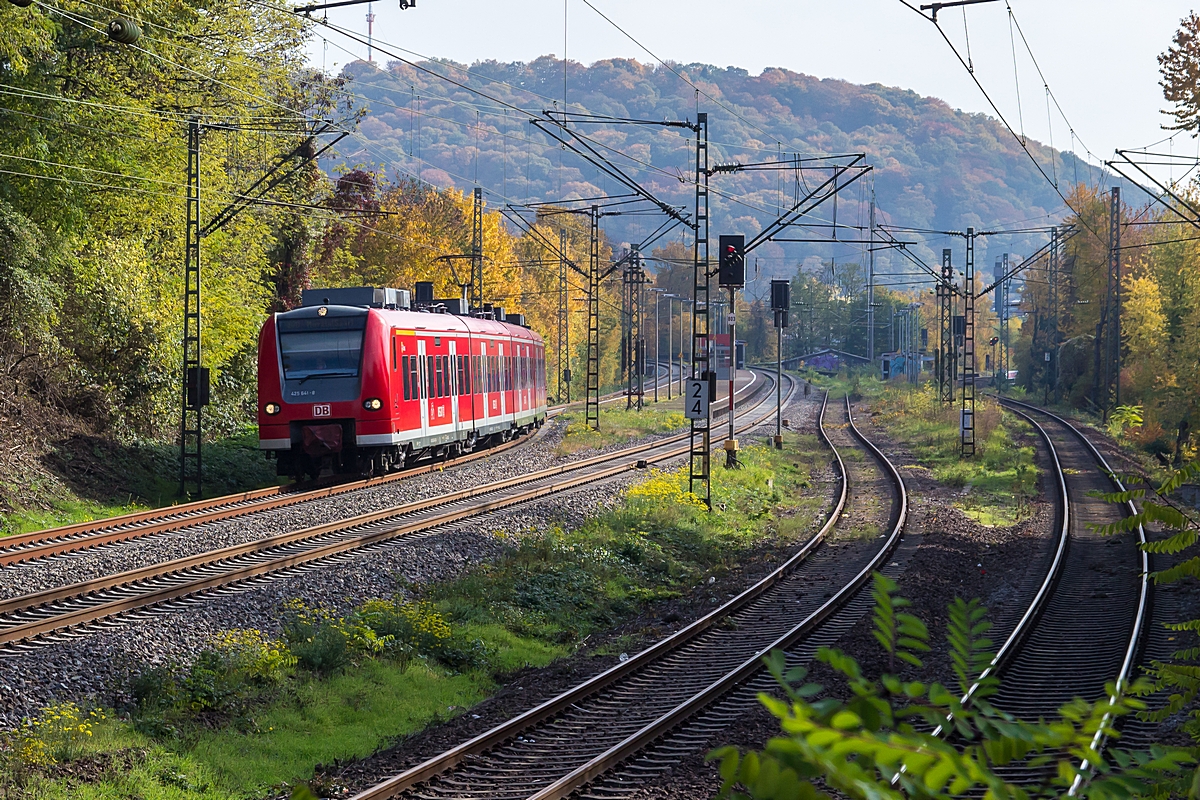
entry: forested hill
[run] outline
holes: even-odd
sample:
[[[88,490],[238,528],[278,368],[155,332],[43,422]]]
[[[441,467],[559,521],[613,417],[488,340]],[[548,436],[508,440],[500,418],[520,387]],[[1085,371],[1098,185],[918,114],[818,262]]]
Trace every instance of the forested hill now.
[[[999,122],[987,116],[956,111],[940,100],[877,84],[864,86],[772,68],[755,77],[743,69],[679,64],[675,68],[739,115],[731,114],[704,97],[670,71],[629,60],[607,60],[586,66],[570,62],[566,89],[571,110],[650,120],[694,119],[697,109],[708,112],[715,161],[759,161],[794,152],[821,153],[866,152],[875,169],[874,186],[882,221],[919,228],[960,229],[969,225],[988,227],[1041,218],[1061,207],[1057,194]],[[345,68],[355,91],[370,111],[360,129],[373,146],[343,151],[348,162],[379,163],[387,159],[441,186],[469,187],[477,181],[492,192],[491,203],[501,194],[519,202],[581,197],[618,190],[573,154],[563,153],[516,113],[404,63],[393,62],[384,69],[359,61]],[[421,66],[477,88],[497,99],[534,111],[560,104],[563,93],[562,61],[545,56],[529,63],[480,62],[471,66],[424,62]],[[673,203],[690,203],[689,187],[670,176],[688,168],[691,150],[687,130],[642,126],[597,126],[594,133],[603,142],[664,171],[660,172],[625,161],[638,178]],[[790,174],[780,189],[779,174],[715,176],[714,220],[719,230],[753,233],[791,191]],[[1058,179],[1065,190],[1075,179],[1095,178],[1086,163],[1030,140],[1029,147],[1048,174]],[[853,203],[865,197],[866,185],[848,194],[840,222],[857,223],[863,211]]]

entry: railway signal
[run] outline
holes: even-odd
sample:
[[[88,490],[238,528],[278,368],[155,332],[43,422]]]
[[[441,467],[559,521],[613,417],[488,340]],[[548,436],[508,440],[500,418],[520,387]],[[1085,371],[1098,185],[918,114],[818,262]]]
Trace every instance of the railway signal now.
[[[738,466],[737,455],[738,448],[734,427],[734,396],[737,365],[736,348],[736,290],[745,286],[745,237],[741,235],[720,235],[719,240],[718,282],[720,287],[728,289],[730,309],[728,319],[729,348],[728,352],[729,366],[728,387],[729,409],[728,437],[724,445],[726,453],[726,467],[730,468]]]
[[[776,430],[774,441],[776,449],[782,449],[781,400],[783,329],[788,326],[788,314],[790,307],[790,281],[783,279],[772,279],[771,284],[771,307],[774,313],[774,322],[777,333],[776,420]]]

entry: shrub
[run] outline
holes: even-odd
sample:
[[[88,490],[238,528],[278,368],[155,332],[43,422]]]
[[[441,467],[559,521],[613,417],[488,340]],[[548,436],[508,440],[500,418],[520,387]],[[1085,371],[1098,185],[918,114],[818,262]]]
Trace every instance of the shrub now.
[[[763,659],[783,690],[783,699],[763,692],[759,699],[780,721],[782,735],[770,740],[763,750],[742,754],[734,747],[720,748],[708,757],[719,760],[723,785],[718,797],[727,800],[807,800],[835,796],[860,800],[911,797],[945,800],[967,796],[1002,798],[1064,797],[1123,798],[1138,796],[1195,796],[1188,767],[1196,758],[1185,750],[1154,747],[1149,752],[1093,751],[1093,738],[1100,729],[1113,738],[1117,721],[1144,705],[1110,683],[1101,702],[1091,703],[1077,699],[1064,706],[1057,718],[1027,722],[998,711],[988,700],[998,690],[998,678],[980,676],[993,658],[983,606],[957,599],[949,606],[947,634],[956,686],[902,680],[892,673],[868,677],[855,659],[836,649],[820,648],[816,659],[834,670],[846,684],[848,699],[821,695],[822,686],[805,682],[805,668],[788,669],[786,654],[776,650]],[[895,611],[903,602],[892,595],[896,585],[876,574],[874,634],[888,655],[919,666],[929,634],[919,619]],[[1130,691],[1147,691],[1147,682],[1138,680]],[[947,736],[934,735],[935,727],[949,731]],[[970,703],[960,701],[975,686]]]
[[[255,703],[271,695],[275,687],[285,679],[296,658],[282,642],[269,639],[258,630],[228,630],[213,636],[212,647],[201,652],[187,668],[172,665],[155,667],[144,671],[132,682],[131,693],[135,703],[135,724],[142,732],[156,736],[177,735],[181,724],[204,717],[242,718]]]
[[[666,471],[652,468],[648,479],[629,488],[626,492],[626,497],[633,505],[654,505],[663,503],[705,509],[704,503],[694,494],[687,490],[684,470]]]
[[[261,631],[253,629],[234,629],[218,633],[213,640],[214,650],[219,653],[229,668],[243,674],[252,679],[266,683],[278,683],[286,677],[287,671],[297,663],[296,657],[282,641],[266,639]]]
[[[377,655],[385,650],[391,642],[390,637],[380,635],[356,615],[346,619],[325,608],[308,606],[295,598],[284,604],[283,634],[289,648],[300,666],[320,675],[329,675],[355,662],[356,657]]]
[[[73,702],[47,706],[34,718],[24,720],[16,729],[0,734],[0,763],[6,772],[21,781],[37,770],[78,759],[82,754],[85,744],[93,735],[95,724],[106,717],[100,709],[86,712]]]

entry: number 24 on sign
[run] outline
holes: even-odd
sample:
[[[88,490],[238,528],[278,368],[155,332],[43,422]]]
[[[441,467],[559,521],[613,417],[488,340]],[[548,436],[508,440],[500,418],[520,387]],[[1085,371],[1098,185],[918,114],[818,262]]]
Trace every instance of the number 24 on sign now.
[[[685,418],[692,420],[703,420],[708,418],[709,412],[709,398],[708,381],[689,378],[686,385],[685,404]]]

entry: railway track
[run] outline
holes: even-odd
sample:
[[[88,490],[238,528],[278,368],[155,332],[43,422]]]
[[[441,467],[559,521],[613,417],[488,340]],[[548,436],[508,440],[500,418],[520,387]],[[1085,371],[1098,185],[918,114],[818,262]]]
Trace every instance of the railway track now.
[[[1012,401],[1008,407],[1032,425],[1047,448],[1053,488],[1046,486],[1057,508],[1053,532],[1041,557],[1047,569],[1023,595],[1024,606],[1010,613],[996,656],[960,701],[969,704],[985,678],[995,673],[1005,676],[1001,692],[991,700],[1001,708],[1025,719],[1052,718],[1063,704],[1077,696],[1095,700],[1103,697],[1106,683],[1115,679],[1119,688],[1130,679],[1147,613],[1148,561],[1135,546],[1145,535],[1132,531],[1125,540],[1099,536],[1088,525],[1112,523],[1131,511],[1087,495],[1092,490],[1110,491],[1109,465],[1086,437],[1066,421],[1041,409]],[[685,730],[679,732],[578,795],[586,800],[611,800],[632,795],[680,759],[696,753],[755,704],[758,692],[772,692],[773,679],[765,675],[746,684],[737,694]],[[788,652],[788,666],[807,664],[820,644],[831,645],[870,607],[865,592],[824,632]],[[999,772],[1018,785],[1048,778],[1045,769],[1018,763]],[[1104,742],[1098,735],[1092,745],[1098,749]],[[1041,415],[1048,425],[1041,424],[1032,414]]]
[[[1094,700],[1104,697],[1106,683],[1115,681],[1118,692],[1129,680],[1137,662],[1149,610],[1149,564],[1147,554],[1138,547],[1146,541],[1143,528],[1114,536],[1102,536],[1090,526],[1109,524],[1135,512],[1132,504],[1114,505],[1088,494],[1125,488],[1109,476],[1113,471],[1093,443],[1070,422],[1042,408],[1002,397],[1000,402],[1033,424],[1050,449],[1059,475],[1061,530],[1053,564],[1034,603],[1008,640],[994,663],[1003,679],[999,692],[990,699],[995,706],[1022,719],[1052,718],[1062,705],[1077,697]],[[1007,777],[1019,783],[1045,774],[1020,766],[1005,771]],[[1098,749],[1105,743],[1098,732],[1092,746]]]
[[[649,464],[670,460],[688,451],[687,433],[436,497],[154,565],[0,601],[0,650],[17,651],[53,640],[53,636],[84,634],[108,620],[144,608],[182,601],[203,593],[322,563],[402,537],[434,530],[469,518],[612,477]],[[743,430],[754,426],[770,415],[759,410],[773,406],[771,393],[741,413],[751,419],[739,427]],[[756,393],[771,386],[767,380],[755,380]],[[789,377],[789,398],[796,387]]]
[[[786,649],[815,635],[853,597],[898,545],[907,515],[907,496],[901,476],[881,452],[855,428],[848,403],[844,411],[847,428],[893,486],[894,498],[888,532],[849,556],[837,553],[824,542],[841,520],[851,496],[846,466],[824,427],[827,397],[818,424],[821,437],[830,447],[842,478],[840,496],[831,515],[819,532],[773,573],[714,611],[666,639],[576,687],[459,746],[358,794],[353,800],[383,800],[387,798],[518,798],[548,800],[571,795],[713,706],[762,670],[761,654],[777,648]]]
[[[198,526],[325,499],[387,484],[444,469],[447,465],[460,466],[524,445],[537,435],[536,430],[532,435],[446,461],[435,460],[388,475],[312,488],[298,486],[270,487],[158,509],[136,512],[115,517],[0,538],[0,568],[159,534],[169,534]],[[758,378],[752,378],[751,382],[737,391],[743,393],[754,388]],[[624,395],[612,395],[601,402],[618,400]],[[550,414],[560,414],[566,407],[555,407]]]

